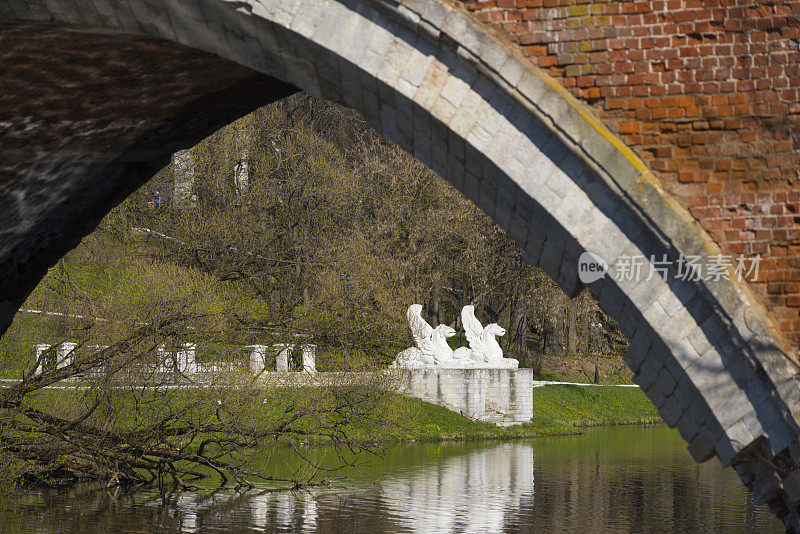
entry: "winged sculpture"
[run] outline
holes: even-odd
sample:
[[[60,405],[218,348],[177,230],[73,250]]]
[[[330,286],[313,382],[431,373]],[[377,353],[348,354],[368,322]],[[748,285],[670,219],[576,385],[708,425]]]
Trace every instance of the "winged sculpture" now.
[[[453,351],[447,343],[447,338],[452,337],[456,333],[454,329],[446,325],[441,324],[434,328],[422,318],[422,304],[412,304],[408,309],[406,314],[416,347],[409,348],[401,352],[393,363],[392,367],[416,368],[427,367],[453,367]]]
[[[438,367],[443,368],[518,368],[518,360],[503,357],[503,352],[497,340],[497,336],[503,336],[507,332],[495,322],[484,327],[475,316],[473,305],[464,306],[461,312],[462,323],[469,346],[453,350],[448,346],[447,339],[455,334],[455,330],[447,325],[432,327],[421,317],[422,305],[413,303],[407,310],[407,317],[416,347],[410,348],[400,352],[391,367],[414,368]]]
[[[462,325],[470,348],[462,347],[456,350],[454,355],[456,359],[471,363],[471,367],[490,368],[518,368],[518,360],[503,357],[503,351],[496,338],[505,335],[506,331],[496,323],[492,323],[484,327],[475,316],[473,305],[463,306],[461,314]]]

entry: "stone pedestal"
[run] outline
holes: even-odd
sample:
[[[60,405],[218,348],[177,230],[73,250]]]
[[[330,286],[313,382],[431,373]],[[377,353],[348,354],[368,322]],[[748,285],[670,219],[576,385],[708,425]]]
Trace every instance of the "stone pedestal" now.
[[[533,415],[532,395],[533,383],[533,369],[419,369],[403,371],[408,377],[407,386],[403,389],[403,393],[447,408],[474,419],[499,424],[512,424],[530,421]]]
[[[307,344],[302,346],[302,365],[303,371],[310,373],[316,373],[315,358],[315,353],[316,345],[311,344]]]
[[[85,376],[92,378],[97,379],[103,376],[105,372],[106,367],[105,362],[100,365],[94,367],[88,371]],[[106,345],[91,345],[86,348],[94,357],[98,353],[107,349],[109,347]]]

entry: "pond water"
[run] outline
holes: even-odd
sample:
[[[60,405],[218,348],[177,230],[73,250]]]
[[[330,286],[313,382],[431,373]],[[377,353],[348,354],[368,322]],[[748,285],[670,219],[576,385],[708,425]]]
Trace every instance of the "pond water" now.
[[[76,487],[68,491],[26,491],[1,500],[0,509],[0,532],[60,533],[220,532],[316,532],[320,533],[365,532],[409,533],[484,532],[784,532],[780,523],[763,507],[756,507],[732,470],[722,470],[716,460],[699,465],[692,460],[678,434],[662,426],[648,427],[618,427],[590,429],[583,435],[508,442],[418,443],[387,447],[387,454],[327,487],[317,487],[307,491],[292,491],[204,495],[185,493],[165,502],[154,492],[116,494]],[[287,463],[281,452],[264,457],[261,461],[275,465]]]

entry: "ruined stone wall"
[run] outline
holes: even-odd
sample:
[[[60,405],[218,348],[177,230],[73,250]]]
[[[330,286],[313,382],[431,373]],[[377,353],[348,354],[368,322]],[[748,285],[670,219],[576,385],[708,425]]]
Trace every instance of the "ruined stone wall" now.
[[[796,349],[800,346],[800,1],[724,0],[656,0],[634,1],[539,0],[492,0],[462,3],[481,20],[503,29],[534,63],[543,68],[579,98],[593,106],[608,127],[639,155],[719,244],[724,254],[763,256],[754,287]]]

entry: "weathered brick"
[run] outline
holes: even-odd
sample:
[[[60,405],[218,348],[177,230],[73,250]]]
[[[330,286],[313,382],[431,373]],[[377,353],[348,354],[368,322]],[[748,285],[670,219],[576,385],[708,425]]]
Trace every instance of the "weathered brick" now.
[[[800,38],[800,30],[785,17],[732,5],[708,8],[695,0],[696,9],[679,0],[648,0],[632,3],[615,0],[600,4],[576,4],[571,0],[506,0],[466,3],[476,13],[502,13],[502,17],[485,17],[510,32],[540,66],[551,67],[550,75],[564,76],[564,86],[596,108],[602,119],[642,158],[718,243],[725,254],[782,254],[800,239],[800,218],[768,219],[766,215],[779,215],[771,205],[762,210],[762,204],[773,200],[742,200],[737,206],[750,215],[727,227],[718,222],[730,214],[707,209],[709,196],[728,191],[753,191],[765,186],[782,188],[784,192],[800,187],[800,151],[792,136],[800,127],[800,108],[800,53],[765,44]],[[800,265],[779,267],[765,262],[751,285],[778,317],[798,306],[798,295],[767,299],[767,294],[778,297],[776,282],[797,278]],[[794,339],[800,337],[785,319],[780,322],[785,334]],[[564,9],[556,20],[543,8]],[[526,25],[518,28],[507,23],[523,19]],[[786,117],[786,120],[762,121],[764,117]],[[666,137],[671,132],[679,132],[678,137]]]

